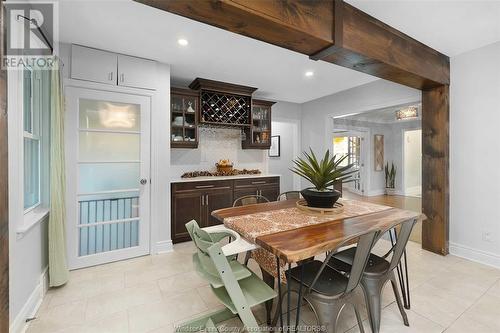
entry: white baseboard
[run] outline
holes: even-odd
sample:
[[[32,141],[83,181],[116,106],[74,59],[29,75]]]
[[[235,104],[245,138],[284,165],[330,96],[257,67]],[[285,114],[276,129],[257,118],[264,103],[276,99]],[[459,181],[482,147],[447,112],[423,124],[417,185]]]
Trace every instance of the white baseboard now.
[[[48,273],[48,267],[46,267],[42,273],[40,277],[39,282],[30,295],[28,299],[16,317],[12,322],[9,329],[9,333],[24,333],[28,326],[26,319],[34,317],[40,306],[47,291],[49,286]]]
[[[450,254],[470,260],[476,262],[497,268],[500,268],[500,255],[499,255],[485,251],[480,250],[471,248],[463,245],[452,242],[449,242],[449,248]]]
[[[153,254],[158,254],[170,252],[173,250],[173,244],[171,240],[167,240],[169,241],[160,241],[156,243],[155,249]]]
[[[385,194],[385,190],[383,189],[379,190],[373,190],[368,192],[367,195],[368,196],[376,196],[383,195]]]

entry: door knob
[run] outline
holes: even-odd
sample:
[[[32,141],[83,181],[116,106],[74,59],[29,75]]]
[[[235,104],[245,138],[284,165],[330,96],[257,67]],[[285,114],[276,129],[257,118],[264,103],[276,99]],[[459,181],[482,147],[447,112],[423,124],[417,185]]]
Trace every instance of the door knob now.
[[[140,180],[140,183],[143,185],[147,184],[147,179],[144,178]]]

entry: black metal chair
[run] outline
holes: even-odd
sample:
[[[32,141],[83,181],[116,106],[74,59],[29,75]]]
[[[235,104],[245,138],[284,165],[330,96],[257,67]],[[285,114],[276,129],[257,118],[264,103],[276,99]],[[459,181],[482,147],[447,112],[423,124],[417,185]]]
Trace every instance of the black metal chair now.
[[[370,254],[367,266],[361,280],[362,285],[367,305],[371,328],[373,333],[378,333],[380,329],[381,313],[381,305],[382,291],[385,284],[390,280],[392,286],[398,307],[406,327],[410,325],[400,297],[394,271],[399,265],[402,255],[405,249],[416,220],[409,220],[401,223],[393,229],[399,231],[396,242],[388,252],[383,256],[378,256],[374,254]],[[334,269],[351,274],[356,251],[356,247],[352,247],[334,254],[327,264]],[[385,259],[392,254],[391,261]]]
[[[302,198],[300,191],[289,191],[281,193],[278,197],[277,200],[278,201],[282,201],[292,199],[298,199]]]
[[[236,199],[233,203],[233,207],[243,206],[253,204],[266,203],[270,201],[265,197],[260,195],[248,195]]]
[[[351,243],[357,239],[357,245],[354,256],[353,264],[349,276],[337,271],[333,268],[327,265],[332,256],[335,251],[331,251],[323,262],[317,260],[307,261],[296,267],[290,269],[287,275],[287,283],[290,283],[291,290],[299,294],[299,307],[296,311],[300,311],[301,290],[305,286],[303,297],[312,308],[320,325],[326,326],[327,332],[332,333],[336,332],[337,323],[341,312],[347,304],[353,305],[360,331],[364,332],[358,304],[353,299],[354,294],[353,292],[358,286],[369,258],[371,250],[380,231],[376,230],[364,233],[350,238],[341,244],[338,248]]]

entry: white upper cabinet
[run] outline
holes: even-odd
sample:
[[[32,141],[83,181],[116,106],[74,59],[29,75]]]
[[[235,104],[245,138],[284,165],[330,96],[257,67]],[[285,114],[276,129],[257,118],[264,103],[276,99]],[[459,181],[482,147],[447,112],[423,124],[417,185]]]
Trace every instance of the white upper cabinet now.
[[[71,64],[71,78],[101,83],[154,90],[156,86],[156,62],[151,60],[118,54],[111,52],[86,47],[78,45],[72,45]]]
[[[96,49],[76,45],[72,45],[71,66],[71,78],[115,85],[117,84],[117,58],[117,54]]]
[[[150,89],[155,89],[155,79],[156,65],[155,61],[124,55],[118,55],[118,85],[132,87]]]

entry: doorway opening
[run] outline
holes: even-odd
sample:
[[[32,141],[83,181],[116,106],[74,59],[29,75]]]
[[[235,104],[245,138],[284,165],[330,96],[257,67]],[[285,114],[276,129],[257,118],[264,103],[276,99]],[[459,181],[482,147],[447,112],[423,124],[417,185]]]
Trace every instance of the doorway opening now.
[[[405,130],[403,134],[403,156],[404,154],[403,162],[403,178],[404,196],[421,197],[422,187],[422,132],[421,128],[416,130]]]

